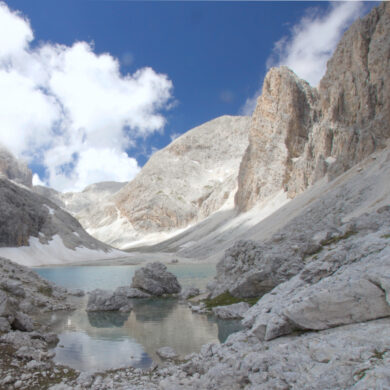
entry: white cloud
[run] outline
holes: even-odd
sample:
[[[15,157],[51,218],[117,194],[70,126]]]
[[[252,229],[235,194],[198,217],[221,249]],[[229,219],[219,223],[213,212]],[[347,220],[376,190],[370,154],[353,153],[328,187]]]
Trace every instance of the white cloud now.
[[[283,38],[276,42],[273,52],[267,63],[267,67],[285,65],[289,67],[300,77],[304,79],[314,86],[317,86],[322,76],[325,74],[327,61],[331,56],[344,32],[357,17],[359,17],[363,9],[363,4],[355,1],[347,2],[331,2],[329,8],[326,13],[320,14],[318,9],[311,9],[291,30],[291,35]]]
[[[44,179],[49,185],[59,190],[80,190],[93,182],[104,180],[130,181],[139,170],[137,162],[125,153],[126,148],[134,144],[136,137],[144,137],[163,128],[165,120],[160,110],[170,108],[172,84],[166,75],[158,74],[151,68],[140,69],[133,74],[121,75],[119,61],[107,53],[98,55],[94,53],[92,45],[85,42],[76,42],[72,46],[44,44],[36,48],[30,46],[33,36],[29,21],[16,12],[11,11],[4,3],[0,3],[0,114],[0,141],[15,154],[45,166],[48,174]]]
[[[327,61],[329,60],[344,32],[356,18],[361,15],[363,11],[363,7],[362,3],[352,1],[347,2],[331,2],[328,10],[324,13],[320,13],[318,8],[310,8],[304,17],[295,25],[291,28],[289,36],[285,36],[275,43],[273,51],[266,64],[268,69],[269,67],[285,65],[292,69],[298,76],[309,82],[312,86],[317,86],[322,76],[325,74]],[[248,98],[240,110],[241,115],[251,115],[255,108],[257,99],[261,94],[261,86],[253,96]]]
[[[256,106],[257,100],[261,93],[261,89],[260,89],[256,91],[256,93],[251,97],[247,98],[244,104],[240,109],[240,115],[251,116]]]

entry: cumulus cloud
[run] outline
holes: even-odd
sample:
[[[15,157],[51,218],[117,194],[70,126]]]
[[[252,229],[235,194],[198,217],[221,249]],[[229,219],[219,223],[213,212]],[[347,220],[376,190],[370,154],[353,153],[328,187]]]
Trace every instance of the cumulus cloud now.
[[[331,2],[329,8],[326,13],[322,13],[317,9],[310,9],[305,16],[301,19],[299,23],[293,26],[290,36],[284,37],[275,44],[273,52],[267,63],[267,67],[285,65],[289,67],[300,77],[304,79],[314,86],[317,86],[321,78],[325,73],[326,69],[326,65],[342,35],[347,28],[355,19],[361,15],[363,8],[363,4],[358,2],[351,1],[349,2]]]
[[[350,24],[362,14],[364,6],[360,2],[350,1],[348,2],[331,2],[328,9],[324,12],[320,12],[319,8],[310,8],[297,24],[291,27],[289,36],[285,36],[275,43],[273,50],[266,63],[268,69],[271,67],[285,65],[292,69],[298,76],[309,82],[312,86],[317,86],[320,80],[325,73],[327,61],[329,60],[344,32],[350,25]],[[251,115],[256,105],[257,99],[261,92],[261,88],[259,88],[252,97],[249,97],[241,108],[240,112],[244,115]]]
[[[93,44],[78,41],[71,46],[47,43],[37,47],[31,47],[34,37],[29,21],[19,13],[10,10],[5,4],[0,2],[0,113],[0,142],[18,156],[45,167],[47,174],[45,178],[36,177],[34,182],[44,179],[46,183],[59,190],[80,190],[93,182],[105,180],[130,181],[139,170],[136,160],[126,154],[125,150],[134,145],[136,137],[144,137],[165,127],[165,118],[160,112],[171,104],[172,83],[166,75],[158,74],[151,68],[140,69],[133,74],[121,75],[119,61],[108,53],[97,55],[94,51]]]

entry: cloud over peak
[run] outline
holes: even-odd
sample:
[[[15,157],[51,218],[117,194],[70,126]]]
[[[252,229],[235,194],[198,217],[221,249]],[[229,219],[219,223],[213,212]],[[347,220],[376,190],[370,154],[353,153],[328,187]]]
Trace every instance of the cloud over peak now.
[[[275,43],[273,51],[267,62],[267,67],[285,65],[291,68],[298,76],[307,81],[313,86],[317,86],[320,80],[325,73],[327,61],[333,53],[343,33],[356,18],[360,16],[363,8],[362,2],[348,1],[346,2],[331,2],[329,8],[326,13],[322,13],[316,8],[310,8],[297,24],[292,27],[290,36],[285,36]]]
[[[344,32],[352,23],[356,19],[363,14],[364,8],[362,3],[354,1],[347,1],[345,2],[329,2],[329,6],[325,11],[321,11],[318,7],[308,9],[305,15],[296,24],[292,26],[288,35],[281,38],[275,43],[271,54],[267,60],[266,65],[267,69],[284,65],[289,67],[301,78],[307,81],[313,86],[317,86],[320,80],[325,73],[327,64]],[[256,105],[258,96],[262,93],[260,87],[253,96],[248,98],[239,112],[244,115],[251,115]]]
[[[44,179],[51,186],[59,190],[80,190],[93,182],[105,180],[125,181],[132,179],[139,170],[136,160],[126,155],[126,148],[134,144],[137,137],[146,136],[163,128],[166,120],[160,111],[168,108],[171,101],[172,83],[166,75],[159,74],[150,68],[139,69],[133,74],[121,75],[119,61],[108,53],[96,55],[92,44],[78,41],[71,46],[47,43],[35,48],[31,46],[33,34],[29,21],[18,13],[10,10],[4,3],[0,3],[0,114],[0,142],[18,156],[45,167],[47,175]]]

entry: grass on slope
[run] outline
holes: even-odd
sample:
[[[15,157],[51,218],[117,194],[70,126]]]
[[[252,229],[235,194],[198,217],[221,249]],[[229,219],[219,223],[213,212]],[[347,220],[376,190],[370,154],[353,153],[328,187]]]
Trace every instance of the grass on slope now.
[[[246,302],[251,306],[255,304],[260,298],[261,297],[245,298],[238,298],[233,296],[227,291],[223,293],[216,297],[211,299],[207,299],[203,300],[203,303],[205,303],[207,309],[212,309],[213,307],[230,305],[233,304],[241,302]]]

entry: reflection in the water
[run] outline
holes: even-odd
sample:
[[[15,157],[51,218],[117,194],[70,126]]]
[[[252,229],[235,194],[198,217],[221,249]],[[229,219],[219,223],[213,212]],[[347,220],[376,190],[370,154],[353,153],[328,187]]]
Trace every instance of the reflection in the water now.
[[[122,327],[128,318],[130,314],[128,312],[110,311],[106,312],[87,312],[89,322],[92,327],[101,328]]]
[[[54,314],[47,314],[47,320],[52,330],[59,334],[60,342],[56,349],[55,361],[83,370],[98,370],[128,366],[145,368],[151,365],[152,361],[160,361],[155,351],[164,346],[169,346],[173,348],[182,356],[199,350],[204,343],[223,341],[231,333],[238,330],[239,324],[234,321],[217,320],[210,316],[195,314],[185,305],[180,303],[175,299],[137,299],[133,300],[134,309],[129,313],[107,312],[100,312],[88,313],[84,310],[78,310],[72,313]]]
[[[241,320],[237,319],[223,320],[224,319],[214,318],[213,316],[213,321],[215,321],[218,327],[218,338],[221,343],[222,343],[227,339],[229,335],[242,329]]]
[[[141,345],[134,340],[130,339],[122,339],[116,340],[95,338],[79,330],[78,332],[65,332],[61,334],[59,344],[63,347],[57,347],[55,361],[65,364],[83,371],[92,371],[131,366],[138,368],[147,368],[152,364],[152,360],[144,350]]]
[[[177,305],[177,299],[172,299],[169,298],[165,299],[132,299],[133,306],[133,310],[135,314],[136,320],[142,322],[160,322],[164,320]]]

